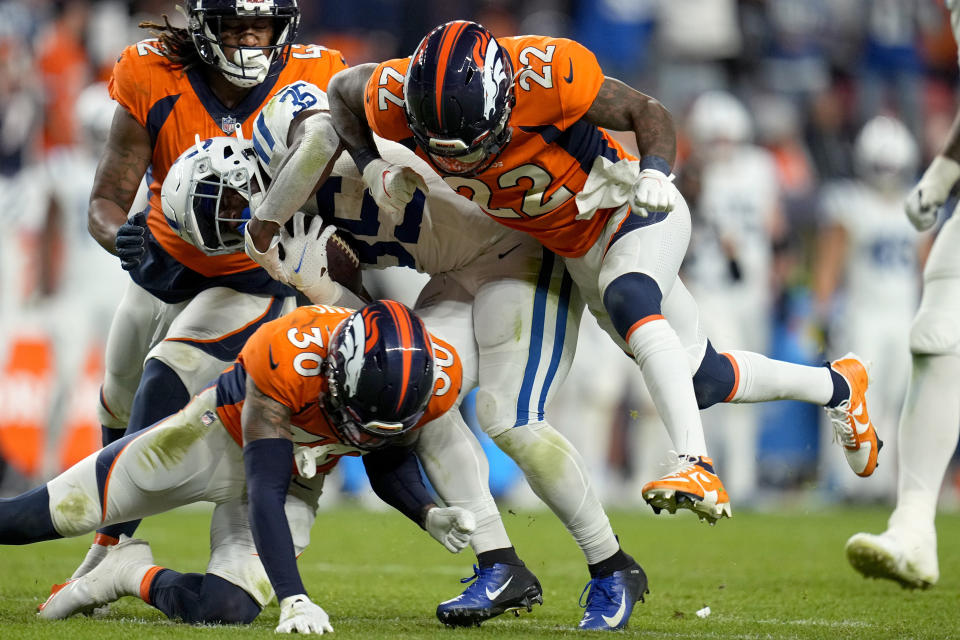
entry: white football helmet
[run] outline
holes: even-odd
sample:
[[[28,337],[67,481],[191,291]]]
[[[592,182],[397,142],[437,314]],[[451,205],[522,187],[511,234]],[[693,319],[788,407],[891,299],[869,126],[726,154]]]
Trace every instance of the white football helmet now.
[[[895,118],[887,116],[877,116],[868,121],[861,130],[854,143],[854,168],[860,178],[881,190],[906,188],[914,178],[917,168],[919,151],[915,139],[903,123]]]
[[[717,90],[706,92],[697,97],[691,106],[687,122],[688,132],[695,146],[704,147],[721,143],[743,144],[751,141],[753,137],[753,126],[750,114],[740,100],[729,92]]]
[[[285,64],[290,48],[296,37],[299,25],[300,13],[297,0],[186,0],[185,5],[189,33],[200,56],[205,63],[216,66],[232,84],[242,87],[253,87],[263,82],[273,68],[275,73]],[[222,19],[235,17],[248,18],[268,17],[274,20],[274,35],[272,43],[266,47],[238,47],[231,59],[225,55],[220,34]]]
[[[96,82],[87,86],[78,96],[74,106],[74,115],[76,120],[80,125],[82,140],[91,154],[99,155],[105,146],[108,138],[117,104],[110,96],[106,82]]]
[[[208,255],[217,255],[244,252],[243,223],[250,218],[250,201],[253,194],[265,192],[252,142],[239,137],[225,136],[201,140],[196,135],[196,143],[180,155],[171,167],[161,187],[162,210],[168,223],[181,237]]]

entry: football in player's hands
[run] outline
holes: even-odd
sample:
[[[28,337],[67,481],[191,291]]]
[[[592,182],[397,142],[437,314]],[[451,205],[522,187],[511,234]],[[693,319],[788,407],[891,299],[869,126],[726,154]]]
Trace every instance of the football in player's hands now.
[[[331,235],[326,242],[327,260],[331,278],[354,292],[360,291],[361,281],[360,262],[357,254],[339,231]]]
[[[352,291],[356,292],[360,290],[362,282],[359,257],[357,253],[351,246],[350,242],[338,231],[334,231],[327,239],[325,244],[327,269],[332,280],[341,284]],[[289,236],[295,236],[297,233],[293,216],[284,226]],[[285,259],[285,248],[281,243],[279,256],[281,261]],[[305,217],[305,226],[309,227],[311,218]],[[295,215],[304,215],[299,213]]]

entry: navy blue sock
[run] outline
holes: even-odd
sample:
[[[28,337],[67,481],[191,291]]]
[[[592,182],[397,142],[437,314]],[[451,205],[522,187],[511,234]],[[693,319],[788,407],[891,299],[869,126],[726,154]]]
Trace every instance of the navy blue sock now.
[[[517,554],[514,547],[496,549],[477,554],[478,564],[481,568],[490,567],[498,563],[516,566],[525,566]]]
[[[635,563],[634,559],[620,549],[614,554],[606,559],[596,563],[587,565],[592,578],[606,577],[616,572],[627,568]]]
[[[733,366],[728,358],[718,353],[708,339],[705,354],[698,369],[693,377],[693,383],[698,406],[701,410],[725,401],[733,392],[736,381],[736,376]]]
[[[829,363],[824,364],[828,369],[830,373],[834,389],[831,398],[825,406],[829,408],[835,407],[850,397],[850,389],[848,384],[842,376],[830,367]]]
[[[180,573],[170,569],[163,569],[156,574],[150,586],[149,597],[152,605],[172,619],[194,624],[200,623],[211,624],[250,624],[259,614],[261,609],[254,599],[241,588],[213,574]]]
[[[111,428],[101,425],[102,441],[102,446],[105,447],[122,438],[125,434],[125,429],[119,429]]]
[[[190,399],[190,395],[175,371],[162,361],[152,358],[147,360],[138,388],[134,397],[130,418],[126,432],[127,434],[139,431],[175,413],[184,407]]]
[[[49,511],[49,495],[46,484],[12,498],[0,499],[0,544],[9,545],[27,544],[64,537],[55,530]]]

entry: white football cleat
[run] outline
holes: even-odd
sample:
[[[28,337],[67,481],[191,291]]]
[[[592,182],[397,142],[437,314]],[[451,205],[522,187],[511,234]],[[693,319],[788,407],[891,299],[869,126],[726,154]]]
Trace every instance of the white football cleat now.
[[[848,560],[853,567],[865,577],[889,579],[898,582],[902,587],[913,589],[918,588],[925,589],[935,584],[939,576],[935,535],[904,534],[889,529],[880,535],[857,533],[848,540],[845,549]]]
[[[139,594],[139,582],[154,563],[149,544],[143,540],[123,537],[121,542],[109,548],[105,558],[94,568],[86,574],[56,587],[49,597],[39,608],[38,615],[46,619],[63,619],[78,613],[89,613],[98,607],[116,600],[123,596]]]

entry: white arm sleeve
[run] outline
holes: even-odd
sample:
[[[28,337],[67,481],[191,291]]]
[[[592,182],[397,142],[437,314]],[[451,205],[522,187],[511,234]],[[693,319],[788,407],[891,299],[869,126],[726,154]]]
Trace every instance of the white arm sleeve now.
[[[309,199],[318,178],[339,149],[339,140],[326,109],[328,105],[326,94],[314,85],[306,82],[296,82],[282,89],[265,105],[255,123],[252,137],[255,150],[265,171],[273,180],[265,198],[253,212],[254,217],[283,225]],[[299,145],[292,153],[287,144],[290,127],[296,116],[305,109],[318,109],[322,111],[303,120],[303,134]]]

